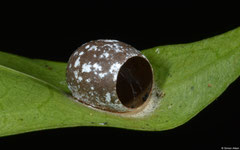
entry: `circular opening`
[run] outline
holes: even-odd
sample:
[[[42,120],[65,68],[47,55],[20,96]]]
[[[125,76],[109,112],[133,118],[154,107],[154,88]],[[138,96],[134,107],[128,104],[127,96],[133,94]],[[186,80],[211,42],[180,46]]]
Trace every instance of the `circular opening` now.
[[[123,105],[129,108],[136,108],[142,105],[148,98],[150,94],[152,88],[153,76],[151,67],[147,60],[141,57],[133,57],[128,60],[120,69],[117,80],[117,87],[116,87],[119,100],[120,100]]]

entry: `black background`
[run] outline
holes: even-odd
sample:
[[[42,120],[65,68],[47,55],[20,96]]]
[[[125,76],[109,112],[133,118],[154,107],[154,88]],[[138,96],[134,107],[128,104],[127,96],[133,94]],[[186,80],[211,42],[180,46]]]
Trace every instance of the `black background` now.
[[[193,42],[226,32],[240,26],[238,14],[237,4],[228,3],[220,4],[199,3],[175,2],[171,1],[158,3],[150,1],[128,2],[121,1],[109,2],[103,1],[99,2],[91,1],[86,1],[81,3],[69,5],[60,2],[52,4],[32,4],[26,10],[22,8],[13,11],[16,7],[4,12],[8,14],[2,16],[0,50],[32,58],[46,59],[54,61],[62,61],[67,62],[69,57],[74,50],[86,42],[97,39],[116,39],[128,43],[140,50],[157,46],[162,45]],[[159,132],[144,132],[112,128],[82,127],[48,130],[22,134],[0,138],[0,144],[17,145],[25,145],[35,144],[34,148],[45,145],[61,146],[80,146],[100,148],[112,148],[111,144],[116,148],[140,148],[146,145],[156,149],[169,149],[173,148],[198,149],[221,149],[221,147],[232,147],[240,145],[239,138],[240,132],[239,113],[240,115],[238,92],[240,89],[240,79],[237,79],[220,97],[187,123],[172,130]]]

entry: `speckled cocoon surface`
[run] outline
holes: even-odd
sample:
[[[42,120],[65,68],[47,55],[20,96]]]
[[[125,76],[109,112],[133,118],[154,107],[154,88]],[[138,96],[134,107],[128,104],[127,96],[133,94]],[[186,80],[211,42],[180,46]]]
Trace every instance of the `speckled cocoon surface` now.
[[[138,57],[145,58],[140,52],[131,46],[122,42],[115,40],[98,40],[94,41],[91,41],[83,45],[76,50],[71,56],[68,63],[67,70],[67,80],[68,86],[72,93],[73,97],[79,101],[89,105],[93,107],[111,111],[116,112],[124,112],[129,111],[132,109],[123,105],[119,99],[117,94],[116,87],[119,70],[124,63],[131,58]]]

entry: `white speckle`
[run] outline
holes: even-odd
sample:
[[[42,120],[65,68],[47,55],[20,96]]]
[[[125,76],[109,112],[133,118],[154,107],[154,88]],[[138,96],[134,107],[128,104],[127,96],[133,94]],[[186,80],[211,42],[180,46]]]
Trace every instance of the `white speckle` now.
[[[89,83],[90,81],[91,83],[91,79],[89,78],[85,81]]]
[[[91,90],[94,90],[94,87],[91,87]]]
[[[80,65],[80,58],[79,56],[75,62],[74,66],[75,68]]]
[[[104,44],[103,47],[109,47],[113,49],[113,45],[111,44]],[[105,51],[104,50],[104,52],[105,52]]]
[[[160,52],[158,47],[155,51],[158,55]]]
[[[95,70],[95,71],[99,70],[97,71],[102,71],[102,66],[98,65],[100,64],[95,63],[93,66],[93,67]]]
[[[96,51],[97,50],[97,46],[94,45],[92,46],[87,50],[90,51],[95,50]]]
[[[114,79],[113,77],[113,81],[116,81],[117,77],[117,73],[121,66],[121,64],[117,62],[116,63],[112,65],[109,71],[112,75],[113,73]]]
[[[80,52],[79,54],[80,56],[84,54],[84,52]]]
[[[122,52],[121,48],[122,50],[122,46],[118,45],[120,44],[115,43],[114,45],[113,43],[115,52],[118,52],[116,53],[121,52]]]
[[[105,98],[106,102],[110,103],[111,101],[111,96],[109,92],[108,92],[105,97],[106,99]]]
[[[72,92],[74,92],[78,91],[78,90],[77,86],[72,86],[68,85],[68,86]]]
[[[107,40],[101,40],[99,41],[110,42],[118,42],[118,40],[111,40],[105,39]]]
[[[72,64],[70,64],[69,67],[70,69],[72,66]]]
[[[94,55],[95,59],[97,57],[95,53]]]
[[[121,66],[121,64],[117,62],[115,63],[114,63],[111,67],[109,71],[111,73],[118,71]]]
[[[78,70],[73,72],[76,79],[78,76],[79,71]]]
[[[102,78],[106,76],[108,74],[106,73],[99,73],[99,77]]]
[[[78,78],[78,82],[79,80],[81,82],[83,79],[80,75]]]
[[[100,58],[104,58],[102,57],[108,58],[109,57],[109,53],[102,53],[104,54],[100,55]]]
[[[72,85],[68,85],[68,89],[72,91],[71,86]]]
[[[99,123],[99,125],[106,125],[108,123],[105,122],[103,123]]]
[[[87,49],[91,46],[89,45],[88,45],[84,48]]]
[[[109,53],[105,53],[103,54],[107,59],[109,57]]]
[[[81,98],[85,95],[81,95],[76,91],[72,93],[74,97],[78,99],[78,100],[83,99]]]
[[[115,104],[119,102],[118,98],[117,100],[116,98],[114,101]]]
[[[82,65],[82,73],[85,72],[89,73],[90,71],[91,73],[91,67],[93,66],[89,64],[91,63],[87,64],[86,63]]]
[[[129,53],[128,55],[127,53],[127,58],[133,57],[138,55],[135,53]]]
[[[90,95],[93,96],[94,96],[94,93],[93,92],[89,92]]]
[[[74,54],[75,57],[78,53],[78,52],[77,50]]]

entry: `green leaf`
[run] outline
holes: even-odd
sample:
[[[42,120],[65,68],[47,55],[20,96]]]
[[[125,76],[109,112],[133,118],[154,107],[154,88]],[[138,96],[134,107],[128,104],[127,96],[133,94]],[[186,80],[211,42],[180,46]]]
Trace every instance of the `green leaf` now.
[[[126,117],[100,111],[94,110],[74,101],[70,97],[70,92],[67,87],[65,77],[66,63],[48,61],[31,59],[0,52],[0,136],[10,135],[39,130],[67,127],[82,126],[104,126],[140,130],[160,131],[174,128],[185,123],[193,117],[214,100],[235,80],[240,76],[240,27],[221,35],[193,43],[172,45],[156,47],[141,51],[150,61],[154,70],[154,77],[156,85],[164,94],[158,100],[158,107],[149,115],[142,117]]]

